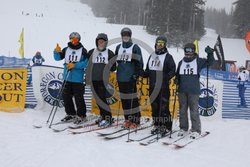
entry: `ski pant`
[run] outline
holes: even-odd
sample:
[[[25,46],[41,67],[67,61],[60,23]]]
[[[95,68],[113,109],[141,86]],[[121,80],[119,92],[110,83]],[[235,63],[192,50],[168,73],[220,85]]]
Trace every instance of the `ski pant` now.
[[[65,85],[65,87],[63,91],[63,98],[64,102],[65,110],[68,116],[69,115],[77,115],[81,117],[86,117],[86,105],[84,100],[85,86],[81,83],[66,82]],[[75,98],[75,102],[77,109],[76,111],[75,109],[74,103],[73,101],[73,97]]]
[[[186,131],[189,129],[188,112],[188,107],[190,110],[190,114],[192,126],[191,129],[192,132],[196,132],[201,133],[201,123],[198,108],[199,99],[199,95],[198,94],[180,93],[179,91],[178,95],[179,101],[179,112],[180,120],[179,118],[180,124],[180,129],[182,129]]]
[[[159,88],[153,87],[151,85],[149,90],[150,96],[150,100],[152,111],[152,116],[154,124],[154,126],[159,126],[166,129],[171,130],[172,128],[172,121],[170,112],[169,107],[169,105],[170,91],[168,87],[162,88],[159,91]],[[153,91],[158,92],[155,96],[153,93]]]
[[[92,81],[92,92],[96,101],[97,106],[99,107],[100,113],[101,116],[103,120],[106,120],[110,122],[112,121],[112,114],[109,106],[106,99],[107,91],[106,86],[105,86],[103,81]]]
[[[245,88],[244,84],[240,84],[238,85],[239,91],[239,95],[241,103],[240,105],[243,106],[247,105],[246,104],[245,98],[245,94],[246,86]]]
[[[120,96],[122,104],[122,107],[124,111],[125,120],[128,120],[134,123],[139,124],[140,124],[140,119],[141,115],[139,107],[138,97],[137,96],[137,92],[136,81],[131,81],[127,82],[118,82],[119,92],[120,90]],[[125,95],[123,97],[121,94],[121,93]]]

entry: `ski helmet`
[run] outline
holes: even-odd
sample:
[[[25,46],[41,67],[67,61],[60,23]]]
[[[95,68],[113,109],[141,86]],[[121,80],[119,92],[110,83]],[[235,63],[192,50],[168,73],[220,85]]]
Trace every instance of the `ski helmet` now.
[[[74,38],[75,38],[79,39],[80,42],[81,38],[81,37],[79,33],[77,32],[72,32],[69,37],[70,40]]]
[[[108,41],[108,37],[107,34],[103,33],[99,33],[96,38],[96,45],[98,48],[98,40],[101,39],[102,39],[107,42]],[[107,43],[106,44],[107,46]],[[106,46],[105,47],[106,49]]]
[[[126,27],[122,29],[121,32],[121,36],[124,36],[125,34],[129,36],[130,38],[132,35],[132,30],[130,28]]]

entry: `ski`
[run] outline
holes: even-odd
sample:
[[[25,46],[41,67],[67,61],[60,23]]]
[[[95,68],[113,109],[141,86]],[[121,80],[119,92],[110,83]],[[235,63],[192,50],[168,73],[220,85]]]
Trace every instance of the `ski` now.
[[[108,131],[104,132],[106,131],[102,132],[104,131],[99,132],[95,132],[99,135],[97,136],[103,137],[116,134],[117,133],[119,133],[123,131],[128,130],[128,129],[123,127],[119,127],[119,129],[114,131]],[[142,123],[141,126],[144,125],[144,124],[149,122],[151,120],[147,118],[145,123]]]
[[[111,140],[115,139],[120,138],[129,134],[136,133],[137,132],[148,128],[152,126],[151,125],[149,126],[143,126],[137,129],[130,130],[125,128],[124,127],[125,130],[121,132],[123,133],[118,133],[118,132],[112,135],[105,136],[104,139],[107,140]]]
[[[174,133],[172,137],[171,135],[171,138],[166,138],[162,143],[162,144],[167,145],[171,145],[175,143],[176,142],[177,142],[182,139],[186,137],[188,135],[178,136],[178,133]]]
[[[150,136],[148,140],[139,142],[140,145],[147,146],[158,141],[159,140],[164,138],[170,135],[170,132],[168,133],[167,134],[163,136],[159,135],[161,136],[157,136],[157,134],[156,134],[151,137]],[[178,131],[173,131],[172,134],[176,133]]]
[[[82,131],[75,131],[75,129],[69,129],[67,130],[71,133],[69,134],[81,134],[85,133],[92,132],[100,130],[109,128],[114,127],[114,125],[102,127],[98,127],[97,124],[95,128],[95,126],[89,126],[89,127],[93,127],[91,129]],[[88,125],[87,127],[84,128],[88,128]]]
[[[201,135],[195,139],[190,138],[190,135],[188,135],[184,138],[181,139],[183,140],[178,140],[180,141],[174,143],[172,144],[176,147],[174,148],[180,149],[178,148],[183,148],[188,145],[194,142],[195,141],[207,136],[208,135],[211,133],[207,131],[203,133]]]
[[[89,124],[78,125],[74,126],[70,125],[66,127],[60,129],[54,128],[50,128],[55,132],[62,132],[68,129],[79,129],[88,127],[98,125],[95,123],[87,123]]]
[[[34,125],[36,124],[32,125],[34,127],[32,128],[38,129],[43,128],[45,126],[49,126],[49,124],[45,124],[44,126],[42,125]],[[72,122],[66,122],[58,121],[60,122],[53,123],[52,126],[60,125],[70,123]]]
[[[148,135],[144,137],[137,139],[130,139],[126,142],[139,142],[147,139],[152,137],[156,135],[157,134],[151,134],[149,135]]]
[[[102,137],[112,135],[118,133],[122,131],[125,131],[127,129],[120,127],[119,129],[114,131],[108,132],[104,133],[106,132],[97,132],[95,133],[99,134],[97,135]]]

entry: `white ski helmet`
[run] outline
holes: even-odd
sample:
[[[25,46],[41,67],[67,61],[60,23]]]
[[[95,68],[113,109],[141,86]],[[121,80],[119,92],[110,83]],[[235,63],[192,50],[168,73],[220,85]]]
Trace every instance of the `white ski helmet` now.
[[[71,39],[75,38],[79,39],[80,42],[81,38],[81,37],[79,33],[77,32],[72,32],[69,36],[70,41]]]

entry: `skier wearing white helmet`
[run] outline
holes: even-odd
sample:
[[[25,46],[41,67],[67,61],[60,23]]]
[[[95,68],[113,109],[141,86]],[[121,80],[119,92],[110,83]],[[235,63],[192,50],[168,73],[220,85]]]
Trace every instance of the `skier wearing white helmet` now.
[[[72,32],[69,36],[70,43],[69,41],[67,46],[62,50],[58,43],[54,51],[54,58],[56,61],[65,60],[64,67],[64,73],[65,87],[63,91],[63,98],[66,114],[66,116],[60,121],[67,122],[74,122],[75,124],[79,124],[86,121],[86,105],[83,97],[85,90],[85,85],[84,81],[85,69],[87,67],[88,61],[87,55],[87,51],[84,47],[80,42],[81,38],[80,34],[77,32]],[[75,99],[75,103],[78,110],[75,110],[73,99],[72,100],[73,96]]]

